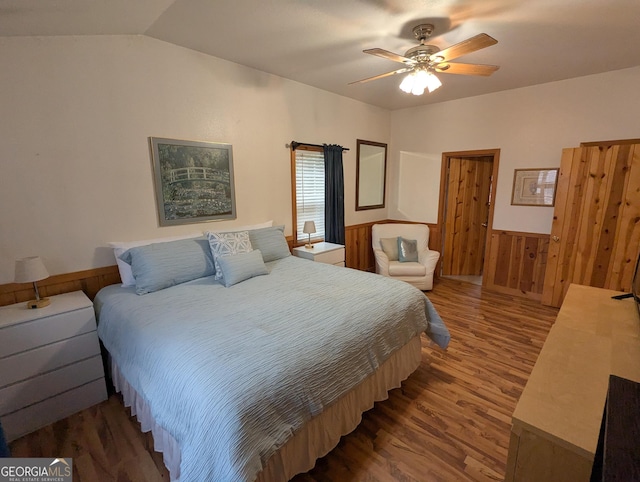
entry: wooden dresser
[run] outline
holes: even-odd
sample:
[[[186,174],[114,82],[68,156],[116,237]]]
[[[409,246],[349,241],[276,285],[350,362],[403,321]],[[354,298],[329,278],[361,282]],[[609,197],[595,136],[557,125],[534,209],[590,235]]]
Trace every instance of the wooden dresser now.
[[[92,303],[80,290],[51,297],[51,305],[38,309],[28,309],[24,303],[0,307],[0,418],[9,441],[98,403],[107,398],[105,379],[96,328],[95,316]]]
[[[640,319],[633,299],[614,300],[610,297],[621,293],[614,291],[572,284],[567,293],[555,323],[548,336],[514,412],[507,467],[506,481],[519,481],[572,482],[589,481],[600,430],[610,373],[640,383]]]

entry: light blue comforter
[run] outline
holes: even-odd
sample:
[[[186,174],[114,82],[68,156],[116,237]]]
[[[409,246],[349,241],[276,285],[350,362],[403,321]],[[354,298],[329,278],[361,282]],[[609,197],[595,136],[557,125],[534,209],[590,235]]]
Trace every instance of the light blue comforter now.
[[[268,264],[269,273],[226,288],[209,277],[141,296],[135,294],[134,289],[112,285],[101,290],[94,301],[99,322],[98,334],[126,379],[147,402],[157,423],[171,433],[181,447],[181,481],[252,481],[270,456],[306,422],[372,373],[395,351],[420,332],[425,332],[444,348],[449,341],[448,331],[424,294],[410,285],[374,274],[288,257]]]

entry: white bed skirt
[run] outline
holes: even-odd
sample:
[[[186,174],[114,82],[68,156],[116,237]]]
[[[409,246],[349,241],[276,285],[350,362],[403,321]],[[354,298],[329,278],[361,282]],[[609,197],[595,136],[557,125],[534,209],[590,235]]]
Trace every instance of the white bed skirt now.
[[[377,371],[319,415],[311,420],[269,459],[264,469],[257,476],[257,482],[276,482],[287,481],[297,474],[306,472],[313,468],[317,459],[329,453],[339,442],[340,438],[354,430],[361,421],[362,413],[372,408],[375,402],[388,399],[388,391],[399,386],[421,363],[421,343],[419,334],[408,342],[404,347],[393,354]],[[155,450],[163,453],[163,460],[170,473],[171,481],[178,482],[180,477],[180,449],[174,438],[159,425],[155,423],[148,405],[127,382],[120,372],[115,362],[111,359],[112,378],[116,390],[122,393],[125,406],[131,407],[131,413],[136,416],[141,425],[142,432],[152,431]]]

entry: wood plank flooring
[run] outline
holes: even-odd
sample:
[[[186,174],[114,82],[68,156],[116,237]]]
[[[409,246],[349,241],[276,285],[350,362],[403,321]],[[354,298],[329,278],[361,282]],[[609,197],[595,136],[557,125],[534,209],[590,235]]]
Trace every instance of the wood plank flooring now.
[[[294,477],[295,482],[391,481],[410,482],[465,480],[476,481],[502,480],[505,472],[510,428],[510,417],[558,311],[531,300],[483,291],[480,286],[450,279],[440,279],[428,295],[449,328],[453,339],[447,352],[431,347],[423,336],[422,365],[401,387],[392,391],[388,400],[376,404],[374,408],[363,415],[363,421],[355,431],[343,438],[335,449],[318,461],[313,471]],[[170,480],[161,455],[153,450],[151,434],[140,434],[138,423],[123,406],[119,395],[112,395],[105,402],[12,442],[10,446],[15,457],[74,457],[74,482],[133,482]]]

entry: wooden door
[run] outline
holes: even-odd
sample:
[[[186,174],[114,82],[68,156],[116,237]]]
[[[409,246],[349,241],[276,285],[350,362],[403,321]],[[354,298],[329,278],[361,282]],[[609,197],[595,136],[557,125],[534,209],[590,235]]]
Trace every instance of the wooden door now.
[[[492,173],[493,169],[493,156],[481,156],[477,157],[448,157],[445,214],[442,271],[442,275],[482,275],[489,218]]]
[[[630,291],[633,270],[640,246],[640,144],[622,144],[563,149],[556,199],[542,300],[543,304],[559,307],[570,284],[573,283],[622,291]]]

